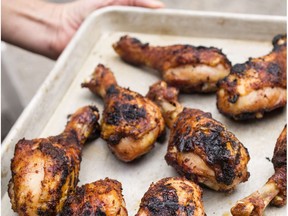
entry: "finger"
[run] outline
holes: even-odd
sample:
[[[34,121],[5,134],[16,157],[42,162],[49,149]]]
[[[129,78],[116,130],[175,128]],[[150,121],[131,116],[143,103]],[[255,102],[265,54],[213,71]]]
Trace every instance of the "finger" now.
[[[71,3],[73,11],[73,13],[77,14],[77,16],[82,18],[82,21],[88,15],[95,10],[103,7],[115,5],[135,6],[142,7],[157,9],[158,8],[162,8],[165,6],[162,1],[156,0],[114,0],[110,1],[86,0],[82,1],[80,0],[79,1],[75,1]]]
[[[157,9],[155,8],[163,8],[165,6],[163,2],[156,0],[120,0],[119,3],[119,5],[137,6],[142,7],[153,8]]]

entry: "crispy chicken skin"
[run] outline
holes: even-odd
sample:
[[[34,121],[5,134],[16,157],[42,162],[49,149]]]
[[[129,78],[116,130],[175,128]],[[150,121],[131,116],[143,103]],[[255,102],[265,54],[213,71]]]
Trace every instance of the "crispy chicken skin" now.
[[[273,40],[273,50],[268,55],[258,58],[252,58],[248,61],[242,64],[237,64],[232,67],[231,72],[228,76],[218,83],[219,87],[217,94],[217,106],[220,112],[237,120],[243,120],[253,118],[263,118],[264,113],[286,105],[287,97],[286,82],[286,70],[287,64],[286,60],[287,56],[286,35],[276,35]]]
[[[275,172],[269,179],[264,186],[249,196],[237,202],[235,206],[231,210],[232,216],[260,216],[264,214],[264,211],[268,204],[270,204],[279,207],[286,205],[287,195],[287,130],[286,126],[285,126],[277,141],[275,146],[274,151],[272,162],[274,167]]]
[[[128,162],[133,160],[150,151],[153,147],[155,142],[159,136],[161,136],[165,128],[165,123],[160,110],[152,101],[133,91],[118,86],[113,73],[107,68],[100,64],[99,64],[92,75],[92,79],[88,82],[82,84],[82,87],[87,87],[95,94],[101,96],[104,100],[104,109],[101,124],[101,137],[107,141],[109,147],[116,156],[121,160]]]
[[[105,215],[106,216],[127,216],[128,214],[125,206],[126,206],[122,193],[122,186],[120,182],[107,178],[92,183],[86,184],[80,187],[76,187],[75,193],[70,194],[67,199],[64,206],[63,210],[59,216],[90,216],[94,215],[99,216]]]
[[[142,199],[140,204],[140,208],[135,216],[205,216],[204,208],[202,201],[202,190],[197,184],[182,177],[171,177],[162,179],[155,183],[152,183]]]
[[[84,144],[87,139],[99,135],[99,126],[98,122],[99,116],[97,108],[92,106],[87,106],[79,109],[72,115],[63,133],[57,136],[28,140],[24,138],[17,143],[15,149],[14,157],[11,162],[12,177],[8,186],[8,191],[12,205],[12,209],[20,215],[55,215],[60,212],[66,199],[70,192],[74,190],[77,185],[81,159],[81,151]]]
[[[166,83],[162,81],[151,86],[147,96],[162,108],[163,115],[170,128],[170,134],[168,148],[165,158],[167,163],[175,168],[179,173],[187,178],[203,184],[212,189],[218,191],[231,191],[240,183],[246,181],[249,177],[249,173],[247,170],[247,164],[250,158],[247,150],[237,138],[221,123],[212,118],[211,114],[197,109],[184,108],[177,102],[178,92],[174,87],[167,87]]]
[[[147,43],[143,44],[138,39],[127,36],[122,36],[118,42],[113,45],[113,48],[124,61],[130,64],[138,66],[146,66],[154,69],[158,71],[162,74],[164,80],[170,85],[178,88],[180,91],[188,93],[193,92],[202,92],[204,93],[213,92],[217,89],[216,85],[218,81],[228,75],[231,67],[231,63],[223,53],[219,49],[212,47],[207,48],[202,46],[197,47],[189,45],[154,46],[151,46]]]

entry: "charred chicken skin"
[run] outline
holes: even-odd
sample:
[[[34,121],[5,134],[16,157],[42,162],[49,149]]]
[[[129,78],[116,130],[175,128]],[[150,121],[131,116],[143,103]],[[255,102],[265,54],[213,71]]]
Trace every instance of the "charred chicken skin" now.
[[[286,125],[285,127],[277,140],[274,151],[272,162],[274,166],[275,173],[273,174],[262,188],[253,193],[249,196],[237,202],[235,206],[231,210],[232,216],[260,216],[264,214],[264,211],[268,204],[274,205],[275,206],[280,207],[286,204],[287,194],[287,130]]]
[[[170,134],[167,154],[165,157],[167,163],[175,168],[179,173],[187,178],[203,184],[212,189],[218,191],[231,191],[240,183],[246,181],[249,177],[249,173],[247,170],[247,164],[250,158],[247,150],[237,138],[221,123],[212,118],[211,114],[195,109],[184,108],[177,102],[178,92],[174,87],[167,87],[166,83],[163,81],[152,85],[147,96],[161,107],[165,120],[170,128]]]
[[[30,140],[22,139],[16,144],[14,156],[11,162],[12,177],[8,186],[8,191],[12,205],[12,209],[20,215],[55,215],[60,212],[66,199],[70,192],[74,190],[77,185],[81,159],[81,151],[84,144],[87,139],[99,135],[99,126],[98,122],[99,116],[97,108],[92,106],[87,106],[77,110],[71,117],[63,133],[57,136],[53,136],[46,138],[42,138]]]
[[[80,187],[76,187],[75,193],[70,194],[67,199],[64,206],[63,210],[60,215],[63,216],[90,216],[94,215],[99,216],[103,215],[108,216],[127,216],[126,205],[122,193],[122,188],[121,183],[115,180],[110,179],[106,178],[107,179],[97,181],[89,184],[86,184]]]
[[[207,48],[202,46],[197,47],[189,45],[154,46],[151,46],[147,43],[143,44],[138,39],[127,36],[122,36],[118,42],[113,45],[113,48],[124,61],[130,64],[138,66],[146,66],[154,69],[158,71],[162,74],[164,80],[170,85],[176,87],[181,91],[189,93],[192,92],[202,92],[204,93],[213,92],[217,89],[216,85],[219,80],[222,79],[229,74],[231,66],[230,62],[220,49],[212,47]]]
[[[113,73],[107,68],[100,64],[97,67],[92,75],[92,79],[88,82],[82,84],[82,87],[88,87],[94,94],[101,96],[104,100],[104,109],[101,124],[101,137],[107,141],[109,147],[118,158],[126,162],[131,161],[147,153],[152,149],[157,138],[164,132],[165,124],[160,110],[152,101],[133,91],[118,86]]]
[[[242,64],[237,64],[231,68],[231,73],[219,83],[219,88],[217,92],[217,106],[220,112],[237,120],[241,120],[253,118],[263,118],[264,113],[286,105],[287,97],[287,91],[286,89],[287,83],[286,79],[287,55],[286,35],[276,35],[273,40],[273,50],[268,55],[258,58],[252,58],[248,61]]]
[[[189,181],[182,177],[173,177],[169,178],[165,178],[155,183],[152,183],[147,191],[141,201],[140,208],[136,216],[205,216],[204,208],[202,201],[202,190],[198,185],[191,181]]]

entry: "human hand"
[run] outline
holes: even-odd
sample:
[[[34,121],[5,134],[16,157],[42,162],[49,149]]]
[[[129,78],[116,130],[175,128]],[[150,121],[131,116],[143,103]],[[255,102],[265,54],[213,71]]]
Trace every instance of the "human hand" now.
[[[163,3],[157,0],[80,0],[67,3],[58,4],[39,0],[2,0],[2,18],[1,23],[2,37],[1,39],[7,42],[21,47],[28,50],[48,57],[56,60],[78,29],[86,17],[95,10],[108,6],[117,5],[135,6],[151,8],[159,8],[164,7]]]
[[[64,49],[69,42],[84,20],[87,16],[95,10],[108,6],[115,5],[119,5],[136,6],[152,8],[160,8],[164,6],[162,2],[155,0],[105,0],[107,1],[99,0],[82,0],[76,1],[68,4],[64,4],[59,7],[60,21],[51,44],[53,48],[56,52],[57,57]]]

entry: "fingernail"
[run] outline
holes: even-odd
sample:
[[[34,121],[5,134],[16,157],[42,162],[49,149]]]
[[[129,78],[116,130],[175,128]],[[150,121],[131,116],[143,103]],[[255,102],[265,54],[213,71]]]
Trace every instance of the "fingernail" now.
[[[152,1],[151,1],[150,5],[152,6],[150,7],[157,8],[161,8],[165,7],[165,4],[163,2],[154,0]]]

